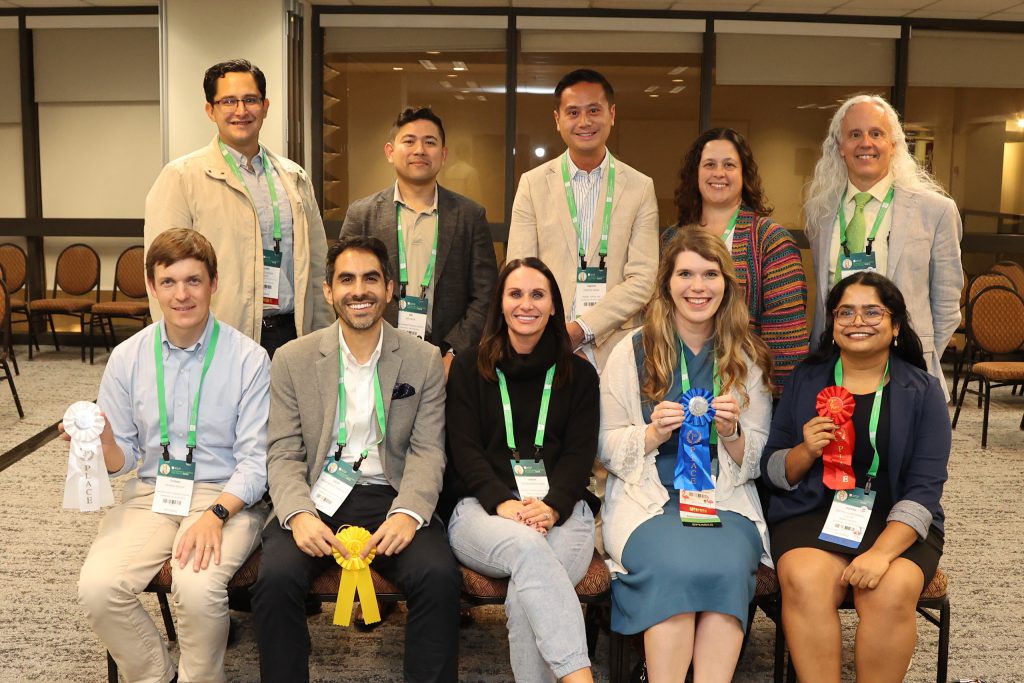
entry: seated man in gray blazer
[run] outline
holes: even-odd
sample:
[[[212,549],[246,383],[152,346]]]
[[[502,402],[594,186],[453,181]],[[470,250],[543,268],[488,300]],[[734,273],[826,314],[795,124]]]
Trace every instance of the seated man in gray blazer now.
[[[404,681],[454,683],[457,679],[458,612],[461,578],[441,524],[432,521],[445,467],[444,440],[445,389],[441,359],[431,345],[400,332],[382,320],[384,308],[392,298],[394,283],[385,246],[377,238],[356,236],[335,242],[328,251],[324,295],[340,318],[334,325],[288,343],[277,352],[271,368],[271,406],[268,436],[268,482],[275,515],[264,531],[262,562],[251,594],[263,681],[308,682],[310,642],[305,613],[305,599],[313,578],[334,564],[333,551],[349,556],[334,534],[343,525],[362,526],[372,533],[362,553],[377,551],[371,566],[398,586],[408,599]]]
[[[391,138],[384,146],[385,156],[396,172],[396,184],[353,203],[348,210],[340,236],[365,235],[380,238],[392,256],[391,268],[398,276],[397,296],[385,310],[386,321],[435,345],[441,352],[446,377],[455,353],[471,349],[479,343],[490,299],[497,277],[496,258],[484,207],[439,185],[436,180],[447,156],[443,121],[428,107],[404,109],[393,124]]]

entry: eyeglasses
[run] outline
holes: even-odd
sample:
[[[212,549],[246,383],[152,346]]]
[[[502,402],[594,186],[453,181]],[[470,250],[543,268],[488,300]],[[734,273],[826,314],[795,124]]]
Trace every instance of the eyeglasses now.
[[[214,100],[214,104],[218,106],[222,112],[231,112],[235,110],[240,101],[243,104],[245,109],[250,110],[258,109],[264,101],[261,97],[253,95],[249,95],[242,98],[230,97],[226,97],[219,100]]]
[[[852,306],[842,306],[837,308],[833,311],[833,315],[836,322],[841,326],[849,326],[854,324],[858,315],[864,324],[871,326],[878,326],[882,321],[886,314],[892,315],[890,311],[880,306],[867,306],[859,309]]]

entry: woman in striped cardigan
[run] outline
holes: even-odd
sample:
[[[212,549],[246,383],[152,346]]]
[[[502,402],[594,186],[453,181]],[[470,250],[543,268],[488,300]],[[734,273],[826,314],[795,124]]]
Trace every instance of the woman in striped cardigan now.
[[[680,229],[700,228],[723,238],[732,255],[737,278],[745,288],[751,325],[772,352],[775,386],[780,391],[792,370],[808,354],[807,287],[800,254],[791,233],[770,218],[771,207],[767,206],[756,164],[747,141],[735,130],[716,127],[699,136],[685,155],[675,196],[679,217],[678,223],[662,234],[662,249]]]

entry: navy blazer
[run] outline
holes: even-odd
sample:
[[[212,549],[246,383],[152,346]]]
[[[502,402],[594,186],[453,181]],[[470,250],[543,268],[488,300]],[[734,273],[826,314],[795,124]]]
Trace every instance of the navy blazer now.
[[[951,429],[945,398],[937,379],[892,354],[890,358],[890,388],[888,405],[890,424],[890,434],[888,466],[894,506],[905,500],[918,504],[931,513],[931,525],[943,532],[944,514],[940,503],[951,445]],[[823,466],[820,457],[796,487],[788,491],[778,487],[769,477],[769,462],[775,452],[788,450],[803,441],[803,424],[816,415],[816,397],[823,388],[834,384],[834,362],[815,364],[804,362],[797,367],[788,381],[773,419],[770,434],[762,456],[761,466],[762,478],[768,485],[770,496],[765,518],[771,524],[824,507],[833,493],[824,486],[822,479]]]

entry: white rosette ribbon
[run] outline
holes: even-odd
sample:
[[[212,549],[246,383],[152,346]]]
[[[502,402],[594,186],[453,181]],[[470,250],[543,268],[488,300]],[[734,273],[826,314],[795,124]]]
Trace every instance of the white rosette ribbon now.
[[[63,505],[67,509],[76,509],[86,512],[96,511],[114,503],[111,487],[103,456],[100,438],[105,422],[97,405],[91,402],[79,401],[68,407],[63,419],[64,429],[71,439]]]

